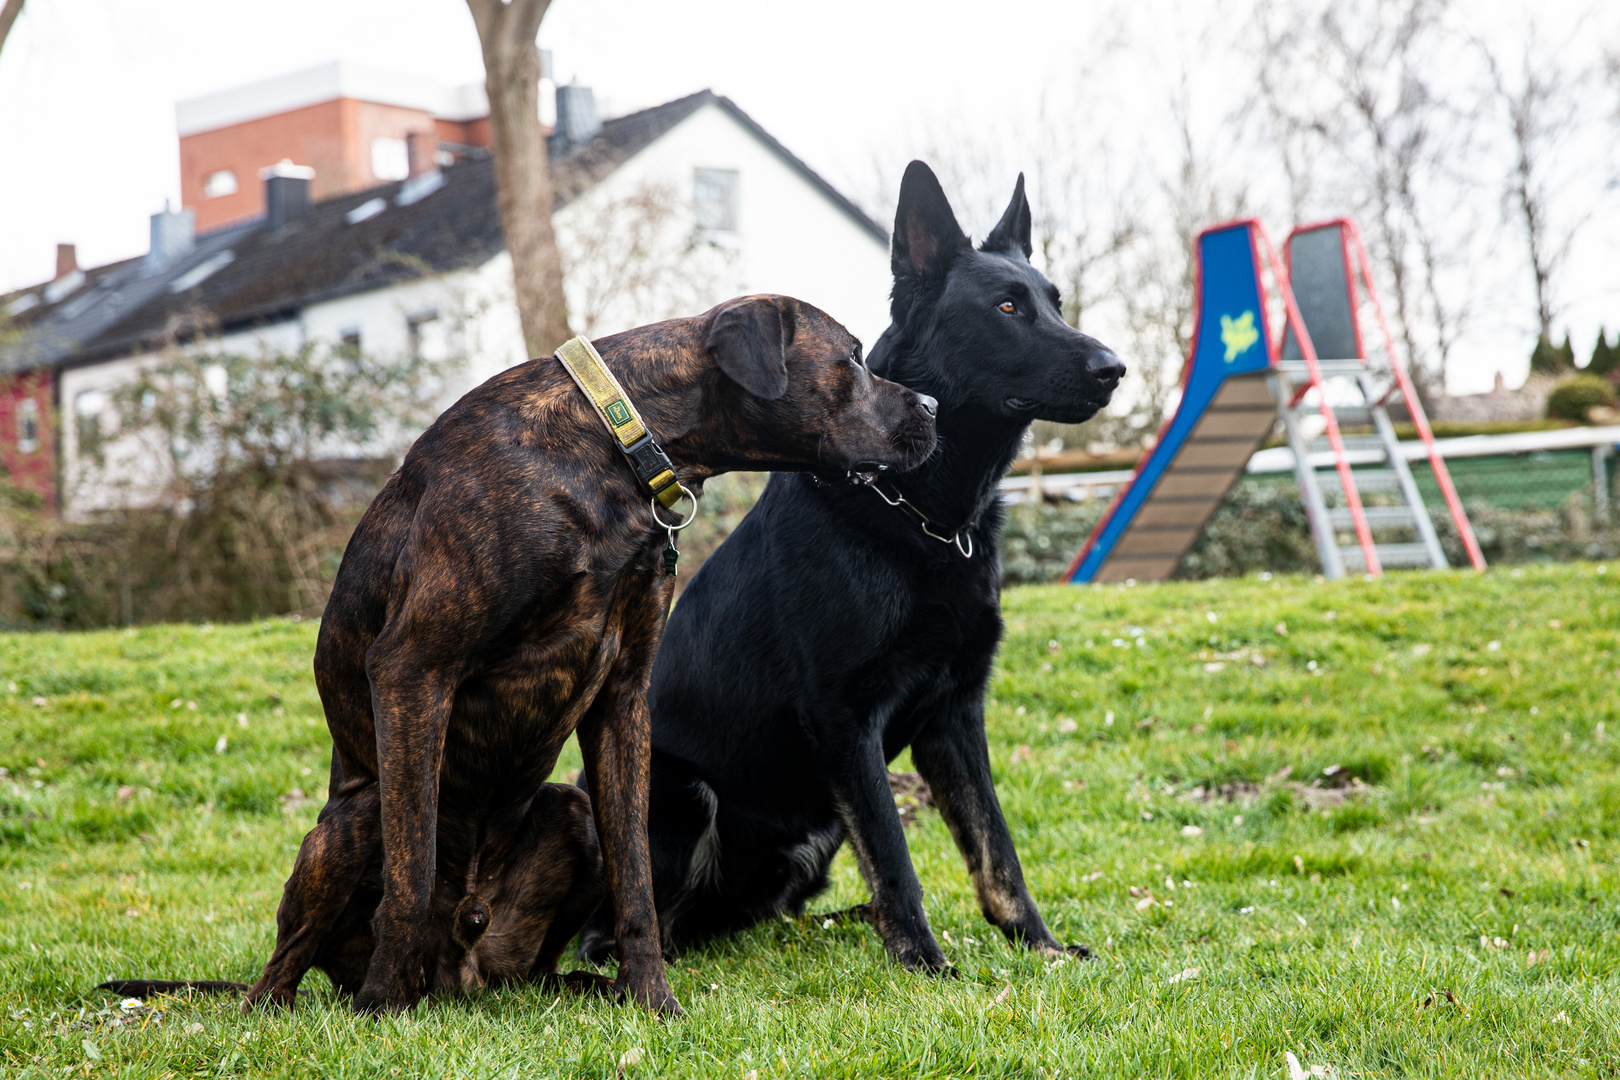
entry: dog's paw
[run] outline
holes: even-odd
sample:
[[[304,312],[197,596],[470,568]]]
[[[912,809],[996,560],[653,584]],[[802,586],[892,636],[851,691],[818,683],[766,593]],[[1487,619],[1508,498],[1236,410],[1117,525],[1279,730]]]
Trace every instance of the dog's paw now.
[[[1081,944],[1071,944],[1061,947],[1059,954],[1071,959],[1082,960],[1092,959],[1093,954],[1090,948]]]
[[[369,982],[355,996],[352,1005],[353,1011],[358,1015],[380,1016],[401,1014],[410,1010],[417,1002],[419,995],[401,987],[388,987]]]
[[[935,943],[929,943],[928,945],[894,950],[893,954],[896,960],[909,970],[924,974],[945,977],[956,977],[959,973],[948,961]]]
[[[677,999],[662,977],[655,980],[647,980],[646,985],[632,986],[616,982],[615,991],[661,1018],[684,1018],[684,1013]]]

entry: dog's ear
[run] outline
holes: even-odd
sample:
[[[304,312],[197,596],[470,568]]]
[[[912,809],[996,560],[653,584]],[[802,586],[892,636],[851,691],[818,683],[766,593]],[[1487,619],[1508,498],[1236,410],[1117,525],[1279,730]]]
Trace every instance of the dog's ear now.
[[[908,165],[902,178],[892,243],[891,266],[896,278],[911,276],[929,277],[942,273],[961,250],[969,247],[969,240],[962,231],[935,174],[922,161],[914,160]]]
[[[755,396],[769,400],[781,397],[787,387],[786,352],[792,341],[796,327],[796,313],[783,310],[780,297],[748,297],[725,306],[714,317],[705,340],[705,348],[722,372]]]
[[[1031,210],[1025,194],[1024,176],[1020,172],[1012,198],[1000,220],[980,246],[981,251],[1012,253],[1016,246],[1027,260],[1032,254],[1031,229]]]

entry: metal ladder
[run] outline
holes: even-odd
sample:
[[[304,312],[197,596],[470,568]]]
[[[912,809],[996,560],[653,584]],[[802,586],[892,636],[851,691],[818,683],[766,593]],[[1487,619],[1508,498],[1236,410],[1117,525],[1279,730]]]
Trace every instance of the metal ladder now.
[[[1282,362],[1269,377],[1295,463],[1296,473],[1325,576],[1336,580],[1348,572],[1379,573],[1383,568],[1425,566],[1444,570],[1449,564],[1386,409],[1364,360],[1317,361],[1321,377],[1349,376],[1362,394],[1361,404],[1327,404],[1339,433],[1340,453],[1335,453],[1329,437],[1305,438],[1304,418],[1322,413],[1326,387],[1312,380],[1304,362]],[[1393,495],[1392,505],[1365,505],[1362,494]],[[1375,429],[1372,435],[1344,435],[1341,428],[1370,426]],[[1304,399],[1310,390],[1317,389],[1318,400],[1306,405]],[[1348,534],[1352,542],[1341,542],[1341,534]]]
[[[1287,266],[1266,241],[1266,252],[1286,314],[1285,341],[1267,376],[1293,454],[1296,474],[1325,577],[1342,578],[1348,570],[1378,576],[1386,566],[1449,566],[1384,404],[1397,398],[1406,408],[1472,568],[1484,571],[1485,562],[1406,367],[1398,353],[1375,286],[1365,246],[1353,221],[1339,219],[1294,229],[1287,241]],[[1380,391],[1368,361],[1360,327],[1363,297],[1375,315],[1389,366],[1389,384]],[[1337,376],[1349,378],[1361,395],[1361,404],[1339,404],[1330,399],[1326,379]],[[1295,240],[1326,240],[1303,268],[1293,264]],[[1302,285],[1315,325],[1309,330],[1291,279],[1296,268],[1309,271]],[[1324,429],[1320,440],[1307,440],[1301,422],[1313,412],[1321,417]],[[1312,336],[1316,329],[1337,355],[1331,359],[1319,359]],[[1364,506],[1363,491],[1392,494],[1392,505]],[[1340,425],[1373,428],[1373,435],[1344,437]],[[1331,465],[1330,473],[1313,464],[1313,455]],[[1353,533],[1354,543],[1340,543],[1341,532]]]

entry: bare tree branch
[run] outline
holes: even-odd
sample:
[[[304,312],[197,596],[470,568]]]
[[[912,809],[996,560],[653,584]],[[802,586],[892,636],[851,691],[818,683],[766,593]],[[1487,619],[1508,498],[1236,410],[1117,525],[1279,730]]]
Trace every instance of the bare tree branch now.
[[[1534,286],[1539,337],[1551,341],[1553,324],[1562,309],[1556,280],[1576,235],[1592,216],[1595,204],[1561,229],[1554,226],[1554,204],[1560,201],[1561,152],[1581,128],[1580,102],[1584,92],[1584,74],[1561,62],[1566,47],[1538,48],[1539,33],[1532,14],[1527,32],[1519,36],[1520,50],[1512,71],[1500,53],[1480,38],[1474,42],[1484,60],[1513,151],[1513,163],[1503,182],[1503,197],[1523,232]]]

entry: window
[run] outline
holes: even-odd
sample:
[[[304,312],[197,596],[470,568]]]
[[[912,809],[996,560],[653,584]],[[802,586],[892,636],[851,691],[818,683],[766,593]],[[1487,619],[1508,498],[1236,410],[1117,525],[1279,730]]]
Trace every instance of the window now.
[[[409,160],[407,144],[404,139],[380,137],[371,141],[371,167],[373,175],[376,179],[385,181],[404,180],[409,174]]]
[[[37,401],[31,397],[19,402],[17,410],[17,447],[20,452],[29,453],[36,451],[39,447],[39,409]]]
[[[428,358],[425,354],[429,351],[426,340],[431,325],[440,318],[436,309],[428,309],[407,315],[408,352],[410,359],[419,361]]]
[[[361,330],[355,326],[340,331],[340,350],[353,355],[359,355],[362,343],[362,337]]]
[[[695,171],[694,188],[695,220],[700,229],[734,232],[738,227],[738,171],[732,170],[699,168]]]
[[[86,457],[98,457],[101,453],[103,430],[102,415],[108,403],[108,395],[98,388],[79,392],[74,398],[74,408],[79,455]]]
[[[205,198],[215,198],[230,195],[236,193],[238,189],[237,179],[233,171],[226,169],[213,172],[205,177],[203,188]]]

